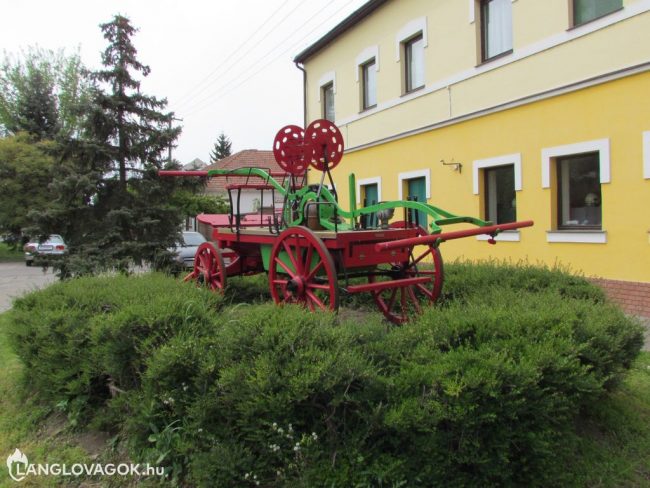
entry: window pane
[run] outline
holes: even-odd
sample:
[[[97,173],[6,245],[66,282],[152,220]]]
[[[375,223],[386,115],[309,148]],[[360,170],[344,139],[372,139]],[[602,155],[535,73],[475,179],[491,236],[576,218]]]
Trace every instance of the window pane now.
[[[424,85],[424,42],[422,36],[420,36],[406,43],[406,71],[407,91],[411,91]]]
[[[363,92],[364,99],[363,108],[367,108],[376,105],[376,65],[374,60],[363,66],[363,83],[364,81]]]
[[[512,5],[511,0],[484,0],[481,5],[483,40],[483,52],[484,60],[491,58],[512,49]]]
[[[622,8],[622,0],[574,0],[574,24],[577,25],[587,22],[607,14],[616,10]]]
[[[416,178],[407,180],[407,200],[417,201],[423,203],[427,203],[426,192],[426,178],[423,177]],[[426,229],[427,227],[427,214],[422,211],[409,210],[411,221]]]
[[[559,221],[561,227],[578,227],[601,228],[601,194],[599,168],[599,157],[597,152],[573,157],[562,158],[558,160],[558,173]]]
[[[496,223],[507,223],[516,221],[516,194],[514,184],[514,165],[507,165],[505,166],[485,169],[486,219]]]
[[[327,86],[323,87],[323,103],[324,111],[323,115],[325,119],[334,122],[334,112],[335,114],[334,105],[334,99],[333,84],[329,83]]]
[[[363,206],[365,207],[374,205],[378,203],[378,184],[370,184],[362,186],[363,198]],[[378,226],[378,221],[376,213],[372,213],[364,217],[364,228],[374,228]]]

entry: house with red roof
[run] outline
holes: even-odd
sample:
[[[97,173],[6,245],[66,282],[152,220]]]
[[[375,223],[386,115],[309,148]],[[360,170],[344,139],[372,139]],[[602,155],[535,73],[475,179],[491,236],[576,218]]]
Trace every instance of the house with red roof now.
[[[260,168],[275,174],[285,171],[278,165],[271,150],[246,149],[238,152],[207,166],[204,170],[225,169]],[[276,192],[274,196],[270,190],[259,191],[261,189],[244,188],[231,191],[233,208],[237,209],[237,200],[239,196],[239,213],[246,213],[258,211],[261,205],[266,208],[272,206],[271,202],[274,197],[277,206],[282,204],[283,197]],[[245,184],[262,184],[261,179],[253,177],[229,176],[227,177],[214,177],[209,180],[205,191],[207,195],[219,196],[228,199],[228,188],[232,189]],[[282,182],[281,178],[275,178]]]

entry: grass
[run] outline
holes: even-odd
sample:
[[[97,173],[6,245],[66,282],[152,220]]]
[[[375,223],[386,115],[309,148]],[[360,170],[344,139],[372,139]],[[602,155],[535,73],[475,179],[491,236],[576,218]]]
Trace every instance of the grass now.
[[[569,465],[573,467],[579,486],[643,487],[650,486],[650,352],[642,352],[636,361],[621,387],[604,398],[597,408],[593,409],[579,427],[580,437],[575,458]]]
[[[64,415],[38,404],[30,395],[23,382],[23,366],[10,348],[4,330],[5,315],[0,315],[0,396],[0,488],[8,488],[18,486],[8,475],[5,460],[18,447],[28,458],[30,463],[55,463],[71,465],[78,463],[92,464],[93,462],[114,463],[124,462],[123,454],[112,452],[108,445],[106,434],[98,432],[74,432]],[[83,476],[78,478],[72,477],[41,476],[27,478],[19,483],[21,487],[82,486],[86,487],[113,486],[119,487],[142,486],[142,482],[135,484],[128,478],[113,477],[96,480]]]
[[[4,242],[0,242],[0,262],[18,262],[23,261],[24,257],[23,252],[19,249],[14,250],[10,248],[8,244]]]

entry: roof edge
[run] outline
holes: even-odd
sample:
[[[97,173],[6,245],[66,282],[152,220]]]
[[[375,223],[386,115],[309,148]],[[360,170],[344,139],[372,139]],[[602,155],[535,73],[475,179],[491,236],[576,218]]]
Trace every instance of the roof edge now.
[[[301,52],[294,58],[294,63],[303,63],[322,49],[335,39],[357,24],[389,0],[370,0],[347,17],[319,39]]]

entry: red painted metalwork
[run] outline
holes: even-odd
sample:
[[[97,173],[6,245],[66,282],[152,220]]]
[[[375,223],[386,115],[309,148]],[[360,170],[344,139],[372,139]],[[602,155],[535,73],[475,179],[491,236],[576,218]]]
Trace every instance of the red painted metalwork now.
[[[310,143],[313,148],[313,154],[311,164],[314,168],[320,171],[330,170],[334,168],[338,165],[342,158],[344,150],[344,142],[341,132],[335,124],[325,119],[319,119],[311,123],[307,128],[305,132],[305,139]]]
[[[381,276],[369,275],[368,280],[370,285],[374,285],[378,288],[370,291],[378,307],[388,320],[400,324],[406,322],[411,313],[419,313],[421,309],[421,303],[434,303],[441,293],[444,277],[444,271],[442,257],[439,249],[431,244],[423,246],[413,246],[402,248],[407,250],[407,258],[400,261],[391,261],[389,270],[385,270],[383,278],[389,281],[380,281]],[[416,239],[429,236],[423,227],[410,227],[417,235]],[[391,223],[391,228],[398,229],[409,228],[405,221]],[[380,286],[384,283],[395,284],[394,286]]]
[[[279,166],[289,173],[295,176],[304,174],[311,161],[312,155],[312,148],[305,140],[305,132],[301,127],[294,125],[288,125],[279,130],[275,137],[273,145],[273,154]]]
[[[204,242],[199,247],[195,256],[193,271],[184,278],[184,281],[197,281],[198,284],[202,284],[208,286],[211,290],[221,292],[225,289],[226,281],[226,268],[220,252],[209,242]]]
[[[180,170],[160,170],[158,172],[159,176],[174,177],[208,177],[209,175],[207,170],[184,171]],[[231,177],[262,178],[259,176],[254,174],[246,175],[221,174],[219,175],[213,175],[212,177]],[[284,172],[279,172],[267,172],[271,177],[278,178],[283,178],[288,176],[288,173]]]
[[[339,299],[336,269],[330,253],[321,239],[306,227],[297,226],[285,229],[278,237],[271,251],[269,267],[269,280],[272,297],[276,303],[295,303],[303,305],[312,311],[319,310],[328,310],[337,311],[339,304]]]
[[[350,285],[345,289],[350,293],[355,293],[370,292],[375,293],[383,290],[396,288],[416,286],[419,285],[423,285],[430,281],[430,278],[426,277],[417,277],[413,278],[408,278],[386,281],[376,282],[378,281],[370,281],[366,284],[354,285]]]
[[[341,227],[331,224],[337,217],[336,194],[319,187],[317,193],[311,188],[300,189],[297,176],[304,176],[309,165],[325,173],[320,181],[323,186],[326,175],[333,186],[330,171],[340,163],[344,149],[343,138],[337,126],[326,120],[316,120],[306,130],[294,125],[284,127],[276,135],[273,146],[274,157],[284,172],[272,172],[269,176],[285,178],[283,184],[266,176],[268,172],[253,168],[248,171],[212,171],[212,176],[237,178],[227,182],[226,189],[233,191],[248,189],[261,191],[276,190],[284,197],[284,205],[279,212],[275,207],[275,197],[272,211],[240,214],[238,207],[226,215],[198,215],[199,222],[210,229],[213,243],[202,243],[195,257],[194,269],[186,278],[206,285],[216,291],[224,291],[227,276],[237,276],[268,272],[271,295],[277,304],[292,303],[299,304],[313,311],[324,310],[336,311],[339,306],[339,280],[345,283],[343,290],[349,294],[370,292],[378,308],[389,321],[399,324],[406,322],[413,314],[420,313],[423,305],[435,302],[441,294],[444,277],[444,268],[439,246],[442,242],[487,233],[489,243],[494,244],[496,235],[503,231],[532,226],[532,221],[493,225],[483,220],[465,216],[456,216],[425,203],[414,210],[424,211],[434,219],[430,227],[439,233],[431,234],[410,222],[395,222],[388,228],[359,228],[360,216],[389,209],[409,206],[399,201],[367,206],[363,212],[354,208],[349,212],[339,211],[349,222],[343,221]],[[335,208],[334,215],[316,213],[317,223],[313,229],[296,225],[305,204],[305,220],[310,223],[309,205],[323,205],[324,201]],[[209,177],[209,171],[159,171],[160,176],[180,176]],[[463,222],[477,227],[450,232],[440,232],[440,226],[456,224]],[[357,278],[367,278],[367,283],[349,282]],[[349,188],[355,188],[352,176]],[[353,191],[350,200],[356,201]]]
[[[432,244],[435,245],[447,241],[466,237],[486,234],[489,235],[495,235],[502,231],[517,229],[534,225],[534,221],[522,221],[505,224],[500,224],[437,234],[433,234],[425,236],[379,243],[375,245],[375,250],[379,252],[392,249],[398,249],[418,245]]]

